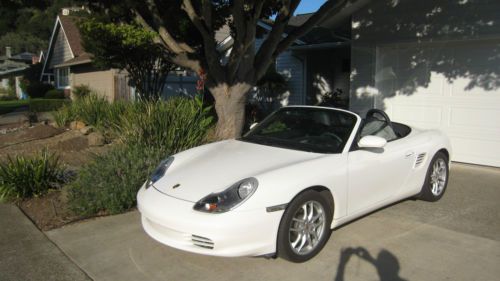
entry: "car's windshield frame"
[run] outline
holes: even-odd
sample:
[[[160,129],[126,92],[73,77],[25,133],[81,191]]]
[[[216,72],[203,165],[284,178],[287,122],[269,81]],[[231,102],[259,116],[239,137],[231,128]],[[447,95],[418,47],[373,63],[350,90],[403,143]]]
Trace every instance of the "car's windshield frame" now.
[[[354,113],[349,111],[339,109],[323,107],[305,106],[288,106],[277,110],[271,114],[253,128],[238,140],[248,142],[264,145],[308,152],[326,154],[341,154],[353,139],[353,133],[356,133],[361,118]],[[293,140],[284,138],[275,138],[256,134],[267,127],[276,120],[277,115],[282,114],[288,111],[307,111],[313,114],[319,112],[325,111],[329,114],[335,113],[345,115],[341,118],[352,118],[350,125],[346,127],[332,126],[332,128],[342,128],[347,130],[344,137],[340,139],[338,147],[334,148],[330,145],[330,146],[297,142]]]

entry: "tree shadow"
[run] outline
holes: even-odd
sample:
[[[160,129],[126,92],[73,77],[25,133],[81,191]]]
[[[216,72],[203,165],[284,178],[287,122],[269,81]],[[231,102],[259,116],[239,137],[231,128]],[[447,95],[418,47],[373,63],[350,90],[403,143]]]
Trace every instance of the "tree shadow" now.
[[[346,267],[348,263],[352,256],[356,256],[361,259],[373,265],[377,271],[379,277],[381,281],[404,281],[408,280],[399,276],[400,266],[399,262],[396,256],[389,251],[384,249],[381,250],[376,257],[373,257],[365,248],[361,247],[354,248],[352,247],[342,249],[336,275],[334,281],[345,281],[345,275]]]
[[[384,100],[389,98],[419,94],[439,96],[448,93],[453,96],[484,95],[500,90],[500,44],[498,40],[498,15],[493,6],[479,1],[461,0],[432,1],[398,0],[375,1],[352,18],[352,38],[353,62],[351,72],[351,97],[355,109],[364,110],[373,107],[384,109]]]

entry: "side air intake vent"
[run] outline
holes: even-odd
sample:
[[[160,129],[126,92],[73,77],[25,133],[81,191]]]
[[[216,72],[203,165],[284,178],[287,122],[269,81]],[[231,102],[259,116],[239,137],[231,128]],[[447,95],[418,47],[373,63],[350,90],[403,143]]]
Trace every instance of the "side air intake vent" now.
[[[211,239],[195,235],[192,235],[192,239],[191,239],[194,245],[197,246],[208,249],[213,249],[214,247],[214,243]]]
[[[417,157],[415,162],[414,167],[415,168],[419,167],[424,161],[425,159],[426,153],[419,153]]]

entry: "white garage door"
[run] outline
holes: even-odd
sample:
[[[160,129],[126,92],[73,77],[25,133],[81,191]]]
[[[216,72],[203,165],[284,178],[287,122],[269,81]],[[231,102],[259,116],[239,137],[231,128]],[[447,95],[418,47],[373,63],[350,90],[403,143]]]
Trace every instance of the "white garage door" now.
[[[409,124],[421,128],[437,128],[447,133],[451,140],[453,151],[452,161],[463,162],[500,167],[500,39],[476,40],[435,43],[411,43],[386,45],[377,47],[376,86],[379,91],[377,106],[385,109],[393,120]]]

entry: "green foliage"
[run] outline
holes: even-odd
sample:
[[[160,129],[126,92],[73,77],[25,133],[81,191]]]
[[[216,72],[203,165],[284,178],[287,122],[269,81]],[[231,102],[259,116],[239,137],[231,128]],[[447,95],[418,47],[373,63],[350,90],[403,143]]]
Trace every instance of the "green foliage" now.
[[[89,86],[85,85],[80,85],[73,87],[72,92],[72,93],[76,99],[88,96],[91,94],[91,90]]]
[[[160,99],[165,83],[166,77],[173,66],[168,60],[168,53],[164,49],[154,42],[155,34],[133,24],[118,24],[110,22],[102,22],[92,18],[84,20],[79,23],[79,28],[82,35],[83,44],[84,48],[94,56],[93,63],[99,67],[108,68],[126,69],[129,74],[130,79],[136,88],[140,99],[149,101]]]
[[[182,98],[178,98],[162,102],[145,102],[116,105],[114,111],[118,118],[112,117],[115,121],[113,130],[122,142],[107,154],[102,156],[97,156],[95,160],[81,170],[78,178],[70,187],[70,203],[73,209],[77,214],[87,216],[94,215],[100,212],[106,212],[111,214],[120,213],[136,205],[136,194],[141,185],[163,157],[199,145],[204,142],[208,131],[212,125],[212,118],[209,114],[209,109],[203,108],[201,101]]]
[[[72,210],[79,215],[88,216],[94,215],[102,211],[112,214],[121,213],[135,206],[137,192],[147,177],[159,162],[165,155],[158,150],[147,146],[117,146],[103,156],[96,156],[95,160],[83,168],[80,172],[76,181],[71,184],[69,190],[69,200]]]
[[[13,198],[27,198],[44,194],[50,189],[59,187],[59,185],[65,182],[65,169],[60,163],[58,157],[50,153],[46,150],[44,150],[32,158],[28,158],[21,156],[17,156],[13,158],[9,156],[6,162],[0,163],[0,201]]]
[[[137,103],[124,112],[119,124],[115,128],[117,132],[116,135],[125,143],[132,145],[144,145],[150,147],[157,147],[171,153],[175,153],[200,144],[205,138],[208,130],[211,126],[213,120],[209,113],[210,108],[203,108],[201,100],[195,99],[177,98],[173,98],[165,101]]]
[[[7,89],[1,88],[0,89],[0,101],[8,101],[17,100],[17,96]]]
[[[76,117],[74,113],[73,108],[71,103],[66,103],[68,104],[65,104],[56,111],[53,114],[54,120],[59,127],[63,127],[67,125],[72,121],[73,121],[77,118]]]
[[[14,54],[22,52],[28,52],[37,53],[41,50],[47,49],[47,39],[43,39],[35,34],[24,32],[10,32],[0,37],[0,50],[4,53],[5,47],[9,46],[12,47],[12,53]]]
[[[38,1],[14,1],[10,0],[4,1],[0,1],[0,35],[4,35],[0,39],[0,53],[4,52],[6,46],[11,46],[14,54],[25,51],[29,52],[36,53],[47,48],[48,43],[56,17],[63,7],[80,6],[88,1],[68,0]]]
[[[54,89],[47,91],[44,96],[47,99],[64,99],[65,97],[64,91],[59,89]]]
[[[40,98],[44,97],[47,92],[54,89],[52,85],[40,82],[41,81],[25,81],[26,85],[26,87],[25,85],[27,95],[31,98]]]
[[[21,107],[27,106],[29,101],[27,100],[10,100],[8,101],[0,101],[0,114],[5,114],[13,111]]]
[[[94,94],[92,94],[87,96],[77,99],[63,107],[58,111],[54,113],[54,117],[58,126],[64,126],[73,121],[78,120],[100,129],[109,128],[116,118],[117,111],[121,110],[121,103],[111,104],[105,98]]]
[[[70,101],[68,100],[58,98],[56,99],[50,99],[46,98],[48,99],[30,99],[28,105],[29,103],[29,110],[32,112],[46,112],[55,111],[70,103]]]

